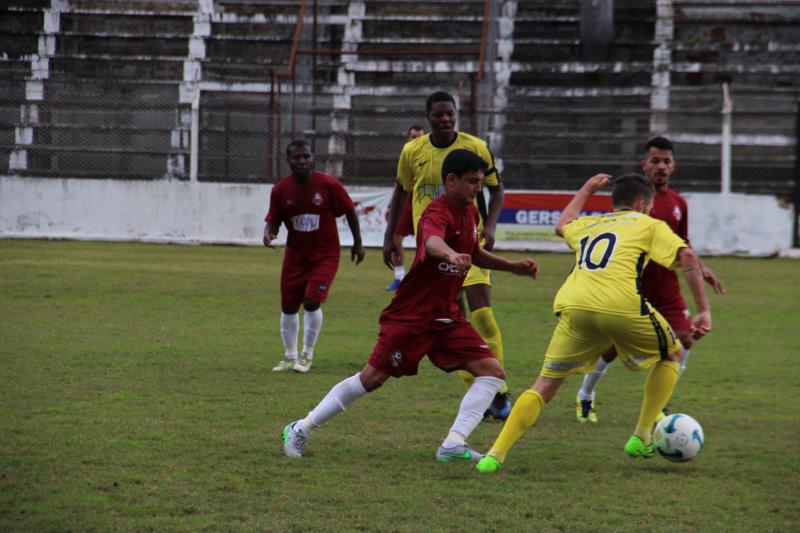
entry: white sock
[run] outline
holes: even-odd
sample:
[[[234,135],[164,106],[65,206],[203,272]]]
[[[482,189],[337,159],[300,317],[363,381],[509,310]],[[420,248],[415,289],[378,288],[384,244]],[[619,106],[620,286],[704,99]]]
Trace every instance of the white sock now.
[[[402,280],[405,274],[405,270],[403,265],[399,265],[394,267],[395,277],[397,279]]]
[[[297,346],[299,327],[299,317],[297,313],[288,315],[290,314],[281,313],[281,334],[285,348],[285,358],[294,360],[298,358]]]
[[[680,362],[679,371],[679,378],[681,377],[685,370],[688,358],[691,351],[691,349],[685,349],[684,352],[683,356]]]
[[[313,351],[319,335],[323,322],[323,316],[322,309],[318,308],[317,310],[310,312],[306,310],[304,313],[304,331],[303,352],[306,353],[309,358],[313,358]]]
[[[355,400],[367,393],[362,384],[360,378],[360,372],[336,384],[321,401],[308,413],[307,417],[298,422],[305,433],[309,433],[315,428],[320,426],[332,417],[345,410],[347,406]]]
[[[601,380],[606,372],[608,364],[601,356],[597,362],[595,367],[592,372],[585,374],[583,384],[578,394],[580,401],[594,401],[595,397],[595,390],[598,384]]]
[[[451,447],[463,443],[482,420],[486,410],[490,405],[495,395],[503,384],[504,380],[488,376],[475,377],[474,382],[464,395],[456,418],[447,437],[441,445],[445,447]]]

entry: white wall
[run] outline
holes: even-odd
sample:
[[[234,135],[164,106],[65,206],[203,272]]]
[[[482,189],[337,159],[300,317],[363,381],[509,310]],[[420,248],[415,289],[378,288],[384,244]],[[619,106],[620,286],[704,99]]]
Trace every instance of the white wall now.
[[[237,185],[157,181],[83,180],[0,177],[0,237],[96,239],[174,242],[230,243],[256,245],[261,243],[264,216],[268,207],[269,185],[244,184]],[[791,247],[792,210],[779,204],[776,197],[696,193],[685,195],[689,203],[689,232],[694,246],[700,254],[772,255]],[[364,243],[380,238],[381,228],[372,228]],[[364,226],[380,224],[381,217],[361,222]],[[390,189],[371,189],[372,193],[384,190],[388,196]],[[348,242],[349,233],[343,233],[343,242]],[[540,248],[553,249],[551,243]],[[366,188],[354,188],[363,193]]]

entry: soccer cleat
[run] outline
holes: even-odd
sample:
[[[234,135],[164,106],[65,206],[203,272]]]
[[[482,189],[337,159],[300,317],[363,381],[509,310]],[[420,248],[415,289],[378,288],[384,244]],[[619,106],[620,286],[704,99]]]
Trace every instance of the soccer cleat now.
[[[652,458],[656,452],[652,443],[647,445],[644,444],[640,437],[633,434],[625,445],[624,450],[626,454],[633,458],[640,457],[647,459]]]
[[[295,428],[297,421],[285,426],[282,432],[283,450],[284,455],[295,458],[303,456],[306,441],[308,437],[299,427]]]
[[[391,292],[397,290],[400,284],[401,280],[401,279],[396,278],[384,289],[387,291]]]
[[[306,373],[310,370],[312,363],[312,359],[307,354],[303,353],[298,358],[296,362],[294,362],[292,369],[297,372],[302,373]]]
[[[493,399],[493,400],[489,407],[484,414],[484,418],[491,417],[499,420],[503,420],[507,419],[511,411],[512,405],[509,392],[502,394],[498,392]]]
[[[285,358],[279,362],[272,370],[272,372],[280,372],[292,369],[296,360]]]
[[[576,398],[576,417],[579,422],[584,423],[588,420],[593,423],[597,423],[598,419],[593,400],[581,400],[578,395]]]
[[[445,463],[455,462],[461,460],[473,460],[477,461],[484,457],[483,455],[473,449],[468,444],[464,443],[451,447],[447,448],[440,446],[436,453],[436,459],[438,462]]]
[[[486,455],[480,460],[476,466],[476,470],[481,473],[491,473],[499,471],[503,465],[494,457],[490,455]]]

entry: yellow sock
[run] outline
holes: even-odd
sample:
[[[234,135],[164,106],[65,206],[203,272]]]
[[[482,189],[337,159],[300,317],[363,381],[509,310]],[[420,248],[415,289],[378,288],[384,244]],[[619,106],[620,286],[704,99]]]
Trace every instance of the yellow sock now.
[[[508,418],[499,435],[488,454],[493,456],[502,463],[505,459],[506,454],[513,445],[533,424],[543,409],[545,403],[541,395],[536,391],[531,388],[522,393],[515,403]]]
[[[470,321],[494,354],[502,367],[504,367],[504,356],[502,338],[500,330],[494,317],[493,311],[491,307],[484,307],[479,309],[472,311],[470,315]],[[471,386],[474,379],[469,373],[461,371],[459,374],[467,387]],[[503,384],[498,393],[504,394],[508,392],[507,386]],[[464,375],[469,376],[469,381]]]
[[[658,415],[669,400],[678,378],[679,368],[679,363],[673,361],[661,360],[651,370],[645,382],[644,396],[635,432],[637,436],[641,438],[644,444],[650,444],[652,429]]]

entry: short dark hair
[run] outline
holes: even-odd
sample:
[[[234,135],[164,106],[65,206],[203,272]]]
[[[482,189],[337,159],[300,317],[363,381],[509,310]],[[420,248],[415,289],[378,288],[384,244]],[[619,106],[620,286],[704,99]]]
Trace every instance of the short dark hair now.
[[[411,134],[409,133],[414,130],[420,131],[424,131],[424,126],[417,124],[413,124],[408,128],[407,133],[407,134]]]
[[[431,112],[433,105],[438,102],[451,102],[455,108],[456,106],[456,101],[452,95],[444,91],[437,91],[429,96],[426,102],[426,115]]]
[[[308,147],[310,151],[312,150],[311,146],[309,142],[301,139],[291,141],[287,146],[286,153],[287,159],[291,157],[291,154],[294,149],[304,147]]]
[[[459,177],[468,172],[481,170],[485,173],[488,169],[488,163],[482,158],[473,152],[463,149],[457,149],[450,152],[445,158],[442,164],[442,182],[445,183],[448,174],[452,173]]]
[[[647,142],[644,146],[643,153],[647,153],[651,147],[661,150],[670,151],[674,153],[674,146],[672,142],[667,138],[662,136],[656,136],[647,141]]]
[[[650,180],[641,175],[634,173],[630,173],[621,176],[616,179],[612,192],[612,207],[622,206],[631,207],[641,198],[649,198],[653,197],[655,190],[653,185]]]

